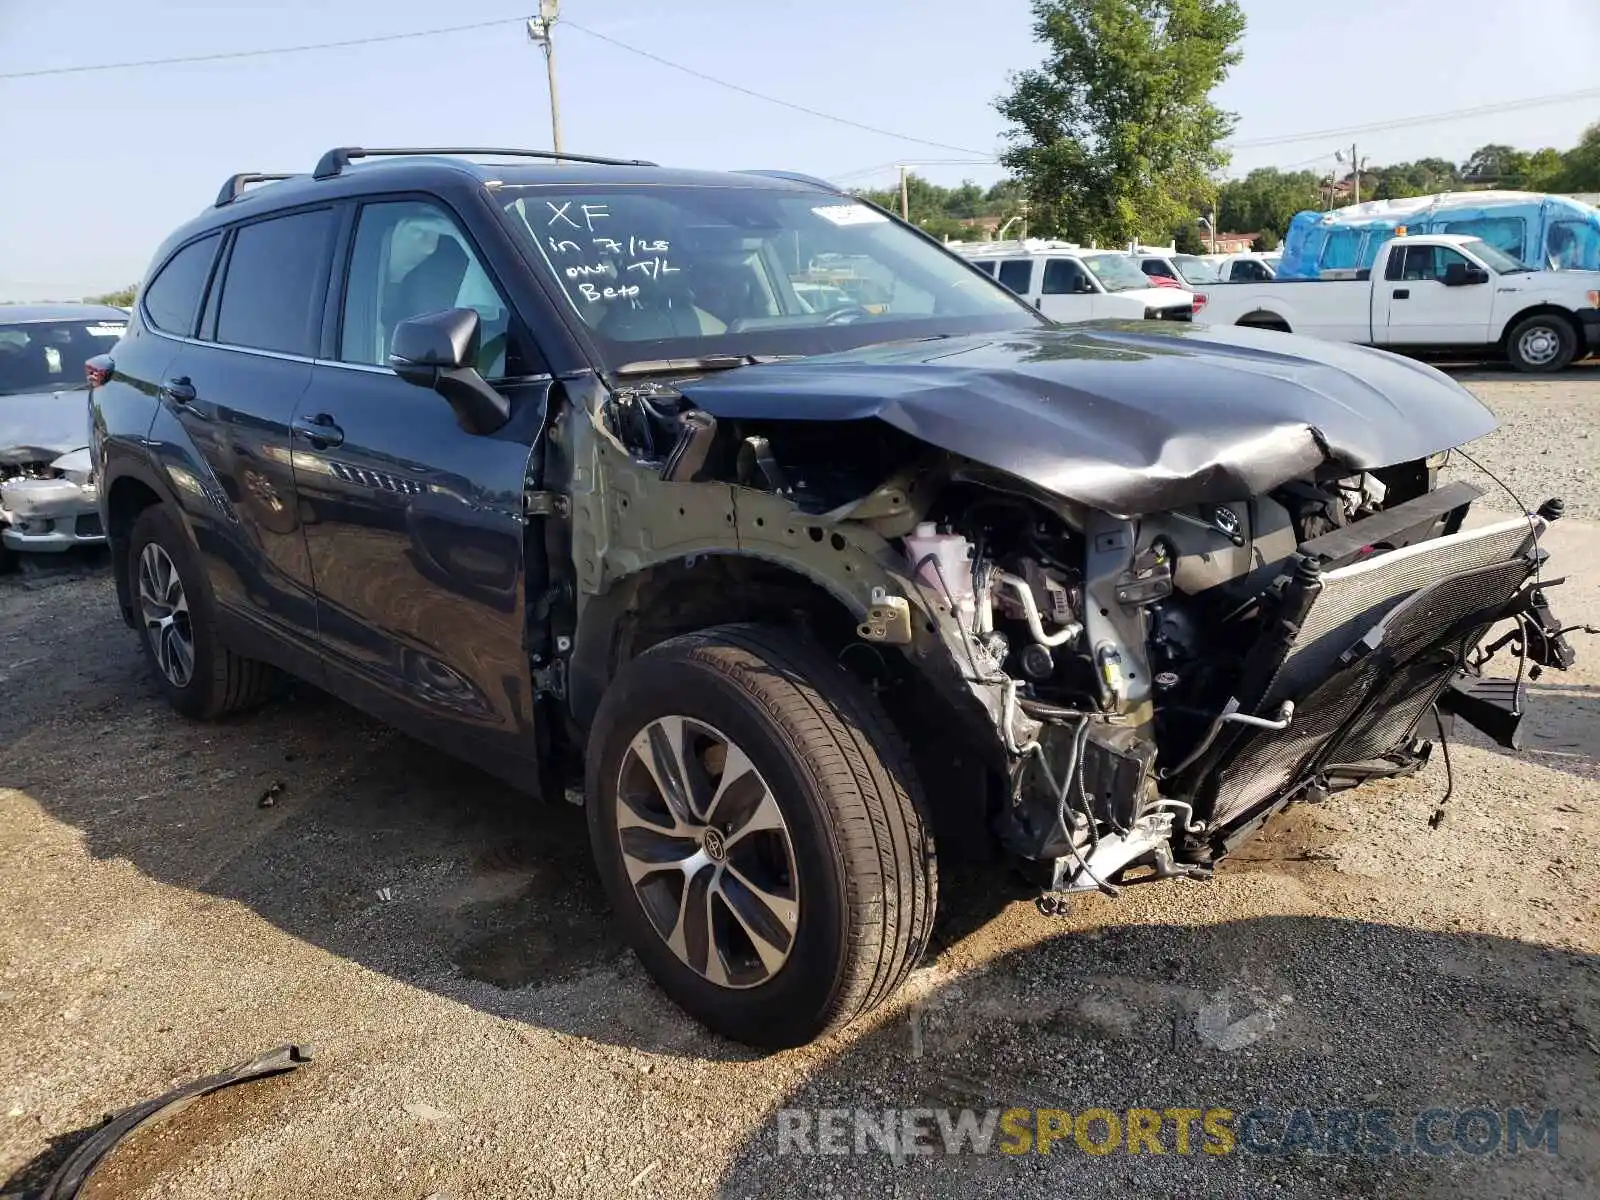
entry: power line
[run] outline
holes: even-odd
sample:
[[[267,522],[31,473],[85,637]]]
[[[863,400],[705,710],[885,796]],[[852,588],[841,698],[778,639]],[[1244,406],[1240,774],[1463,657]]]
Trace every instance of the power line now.
[[[1365,124],[1324,129],[1300,134],[1253,139],[1229,143],[1231,150],[1291,144],[1301,142],[1406,128],[1416,125],[1436,123],[1460,118],[1516,111],[1585,99],[1600,98],[1600,87],[1565,93],[1528,98]]]
[[[904,142],[919,144],[969,155],[984,155],[982,151],[905,135],[838,116],[789,101],[777,98],[705,73],[587,28],[563,17],[563,25],[621,49],[691,76],[757,99],[825,120]]]
[[[523,24],[526,18],[514,17],[468,24],[329,42],[175,57],[49,68],[14,72],[0,73],[0,80],[110,71],[157,66],[210,62],[300,53],[432,37],[465,32],[512,24]]]
[[[896,171],[901,165],[912,166],[949,166],[980,165],[987,166],[996,164],[998,159],[991,157],[976,159],[917,160],[902,162],[898,160],[843,172],[830,174],[828,178],[835,182],[868,177],[890,171]]]

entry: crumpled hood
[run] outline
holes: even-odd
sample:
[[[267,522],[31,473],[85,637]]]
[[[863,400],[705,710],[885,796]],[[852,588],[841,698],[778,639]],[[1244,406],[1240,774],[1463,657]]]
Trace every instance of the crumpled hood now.
[[[84,388],[0,396],[0,451],[23,447],[48,451],[48,459],[89,445],[88,393]]]
[[[837,421],[877,419],[938,447],[1016,475],[1062,498],[1123,516],[1256,496],[1329,463],[1352,473],[1422,458],[1491,432],[1498,422],[1467,390],[1433,368],[1386,353],[1266,331],[1137,321],[1105,322],[873,346],[839,354],[749,367],[685,382],[680,389],[691,403],[720,418]]]

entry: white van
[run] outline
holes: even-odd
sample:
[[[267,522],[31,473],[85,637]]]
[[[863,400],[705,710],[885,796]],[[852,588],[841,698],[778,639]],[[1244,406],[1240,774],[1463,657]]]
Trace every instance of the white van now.
[[[951,247],[1055,321],[1072,322],[1104,318],[1193,320],[1197,296],[1183,289],[1153,286],[1132,259],[1122,251],[1087,249],[1072,243],[1030,239],[1026,242],[957,244]]]

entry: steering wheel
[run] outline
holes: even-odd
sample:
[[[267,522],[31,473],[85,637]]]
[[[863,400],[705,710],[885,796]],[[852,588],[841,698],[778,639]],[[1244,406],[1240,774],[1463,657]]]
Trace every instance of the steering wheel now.
[[[831,310],[825,317],[823,324],[828,325],[850,324],[863,318],[869,318],[873,315],[867,308],[858,304],[847,304]]]

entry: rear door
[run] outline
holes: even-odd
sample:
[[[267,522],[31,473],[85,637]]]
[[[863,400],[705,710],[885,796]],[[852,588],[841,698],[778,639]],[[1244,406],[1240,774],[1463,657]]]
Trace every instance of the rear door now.
[[[1099,311],[1102,294],[1084,267],[1074,259],[1063,257],[1052,257],[1044,261],[1038,309],[1055,321],[1070,322],[1089,320],[1104,313]]]
[[[1374,281],[1376,307],[1385,317],[1384,327],[1373,331],[1380,344],[1449,346],[1483,345],[1489,342],[1495,290],[1492,282],[1451,287],[1444,282],[1450,264],[1469,265],[1469,260],[1453,247],[1432,245],[1392,246],[1382,281]]]
[[[267,217],[232,228],[205,301],[197,337],[186,341],[164,373],[157,427],[176,425],[182,436],[153,436],[155,452],[184,507],[214,593],[239,650],[314,674],[315,617],[315,602],[290,457],[290,421],[309,383],[329,275],[337,212],[330,206]]]
[[[353,212],[326,348],[295,416],[293,458],[316,589],[320,635],[331,690],[418,736],[479,759],[512,760],[534,756],[536,744],[525,629],[530,591],[543,594],[543,569],[530,572],[525,553],[524,489],[537,486],[539,467],[531,452],[540,435],[550,388],[530,342],[461,222],[442,202],[421,198],[367,202]],[[479,371],[512,401],[511,420],[492,435],[468,434],[440,394],[402,381],[386,364],[394,327],[409,317],[457,307],[475,308],[482,322]]]

